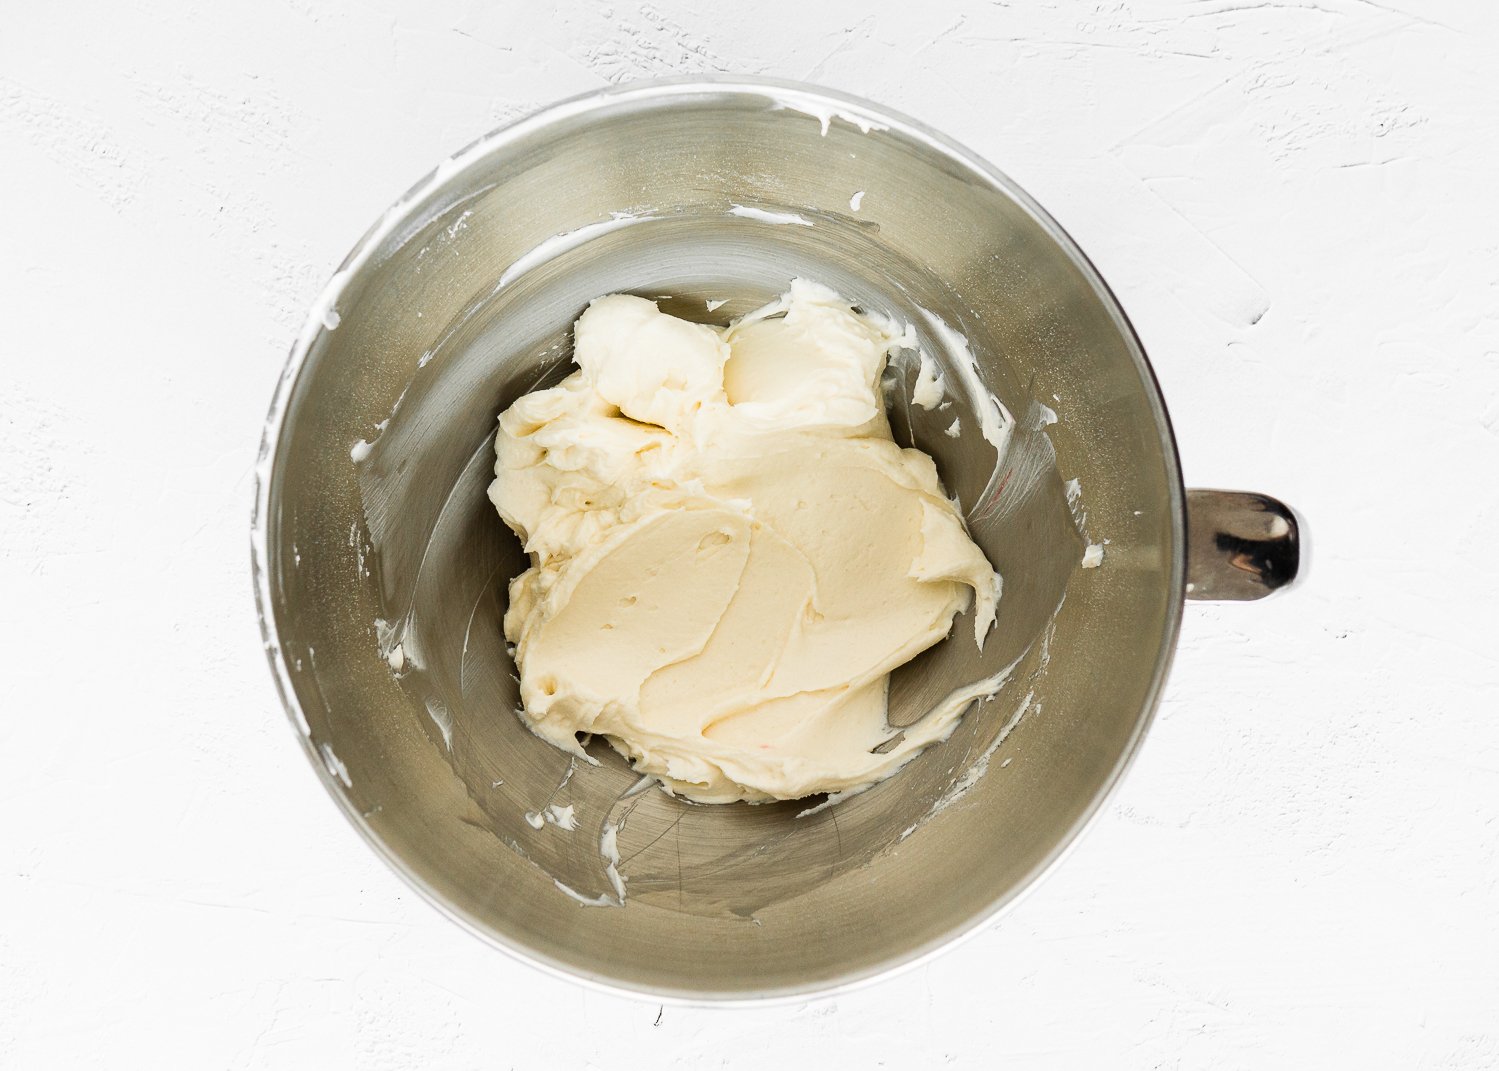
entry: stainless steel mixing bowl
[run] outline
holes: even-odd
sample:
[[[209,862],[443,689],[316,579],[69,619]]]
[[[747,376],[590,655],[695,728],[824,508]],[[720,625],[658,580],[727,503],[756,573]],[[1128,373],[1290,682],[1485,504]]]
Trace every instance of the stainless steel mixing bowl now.
[[[537,965],[607,986],[666,998],[753,999],[823,991],[914,962],[992,918],[1060,857],[1117,783],[1151,719],[1173,651],[1185,593],[1254,598],[1295,575],[1297,532],[1289,510],[1265,498],[1183,491],[1167,415],[1138,340],[1102,279],[1058,225],[1001,173],[922,125],[855,99],[804,86],[752,80],[694,80],[630,85],[560,104],[486,137],[441,166],[377,223],[338,272],[294,348],[267,423],[254,525],[254,567],[267,651],[288,711],[324,783],[363,837],[418,890],[469,929]],[[891,723],[908,726],[949,690],[1014,663],[1007,685],[972,708],[951,737],[872,790],[808,814],[809,804],[693,806],[643,786],[613,751],[595,744],[596,766],[578,763],[530,735],[514,715],[518,694],[500,628],[507,580],[525,565],[519,545],[485,500],[496,415],[519,395],[566,373],[570,325],[591,297],[622,290],[656,297],[675,314],[721,323],[778,292],[797,274],[825,282],[860,304],[910,322],[956,384],[966,344],[982,379],[1014,417],[1014,436],[1001,464],[981,435],[970,395],[937,414],[907,405],[911,370],[898,365],[890,385],[896,433],[930,452],[1005,584],[997,629],[981,654],[960,620],[951,638],[894,675]],[[573,806],[577,830],[543,819],[548,804]],[[1099,567],[1082,566],[1089,542],[1105,548]],[[963,434],[942,434],[957,413]]]

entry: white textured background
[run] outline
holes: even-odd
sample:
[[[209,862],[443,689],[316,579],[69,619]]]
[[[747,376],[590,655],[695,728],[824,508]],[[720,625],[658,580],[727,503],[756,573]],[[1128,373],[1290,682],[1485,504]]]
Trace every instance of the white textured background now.
[[[994,3],[659,0],[646,4],[429,2],[9,3],[0,5],[0,1067],[208,1068],[1234,1067],[1478,1068],[1499,1065],[1499,582],[1499,17],[1489,0],[1107,0]],[[365,226],[432,164],[491,127],[556,98],[638,76],[714,70],[795,76],[863,94],[935,124],[1009,171],[1072,230],[1123,298],[1154,358],[1176,421],[1189,482],[1268,490],[1303,509],[1317,545],[1308,586],[1256,606],[1191,606],[1163,715],[1118,799],[1066,865],[1002,922],[929,966],[836,1000],[747,1011],[670,1008],[596,995],[509,961],[440,918],[378,863],[324,797],[279,710],[259,647],[247,566],[251,473],[263,412],[304,309]]]

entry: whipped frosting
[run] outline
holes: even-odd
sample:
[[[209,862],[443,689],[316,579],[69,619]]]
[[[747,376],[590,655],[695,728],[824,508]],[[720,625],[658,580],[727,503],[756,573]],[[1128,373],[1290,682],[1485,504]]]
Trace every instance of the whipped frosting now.
[[[703,802],[761,801],[858,790],[893,773],[923,747],[949,733],[967,703],[946,703],[903,731],[886,723],[888,673],[949,634],[954,616],[973,605],[974,640],[980,645],[994,618],[1000,579],[968,534],[928,455],[893,443],[878,385],[889,355],[916,342],[885,319],[856,311],[827,287],[796,279],[787,295],[722,329],[664,315],[649,299],[617,294],[595,300],[575,324],[575,372],[558,386],[523,396],[501,415],[491,500],[530,554],[532,565],[511,583],[504,627],[520,670],[523,720],[537,736],[581,756],[580,736],[601,735],[641,773],[654,775],[669,791]]]

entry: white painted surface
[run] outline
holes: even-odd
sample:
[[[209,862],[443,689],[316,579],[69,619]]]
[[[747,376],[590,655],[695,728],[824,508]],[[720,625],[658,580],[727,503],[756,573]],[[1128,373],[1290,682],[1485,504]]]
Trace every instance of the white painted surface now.
[[[0,264],[0,650],[6,652],[0,746],[0,1065],[7,1067],[729,1068],[879,1066],[1477,1068],[1499,1063],[1499,666],[1495,654],[1499,504],[1499,92],[1499,17],[1485,0],[1099,0],[1095,3],[809,2],[502,5],[458,1],[143,3],[8,4],[0,37],[0,188],[6,208]],[[837,1000],[749,1011],[669,1009],[593,994],[512,963],[443,921],[375,861],[323,795],[276,706],[254,625],[245,536],[259,423],[289,342],[324,278],[379,211],[436,161],[490,127],[558,97],[635,76],[707,69],[823,80],[929,120],[1007,169],[1071,229],[1120,293],[1153,354],[1177,423],[1189,482],[1272,490],[1305,509],[1317,543],[1309,586],[1259,606],[1193,606],[1164,712],[1126,788],[1069,862],[1003,922],[928,967]]]

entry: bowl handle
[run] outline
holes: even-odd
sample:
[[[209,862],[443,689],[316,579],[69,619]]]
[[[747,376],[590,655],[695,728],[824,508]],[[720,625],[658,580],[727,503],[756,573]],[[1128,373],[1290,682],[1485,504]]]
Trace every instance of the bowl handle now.
[[[1296,512],[1277,499],[1256,493],[1206,489],[1187,490],[1187,573],[1186,598],[1196,600],[1246,601],[1259,599],[1290,586],[1300,575],[1303,537]]]

